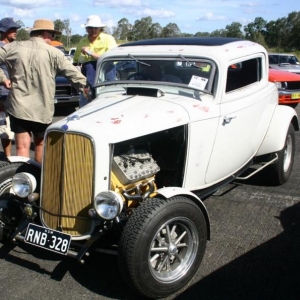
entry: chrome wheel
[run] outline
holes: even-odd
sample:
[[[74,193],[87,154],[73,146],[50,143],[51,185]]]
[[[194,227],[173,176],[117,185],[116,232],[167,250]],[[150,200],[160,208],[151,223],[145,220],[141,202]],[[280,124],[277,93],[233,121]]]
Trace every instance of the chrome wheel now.
[[[293,144],[293,141],[291,135],[288,135],[285,146],[284,151],[284,162],[283,166],[284,172],[288,172],[287,171],[290,166],[292,157]]]
[[[203,257],[206,245],[209,224],[206,220],[200,207],[189,198],[182,196],[175,196],[168,199],[154,198],[148,199],[135,209],[125,225],[119,244],[119,263],[120,271],[125,281],[131,287],[140,294],[149,298],[159,298],[167,296],[179,290],[187,284],[198,270]]]
[[[149,253],[149,267],[153,276],[159,281],[167,283],[168,282],[173,282],[184,276],[194,262],[199,242],[198,235],[194,224],[185,218],[175,218],[163,224],[156,234],[151,244],[151,247]]]

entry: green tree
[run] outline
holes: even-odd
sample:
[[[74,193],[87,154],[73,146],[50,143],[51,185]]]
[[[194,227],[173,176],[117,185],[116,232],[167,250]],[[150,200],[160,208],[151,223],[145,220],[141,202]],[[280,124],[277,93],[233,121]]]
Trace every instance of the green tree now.
[[[292,49],[300,49],[300,11],[295,11],[290,13],[286,19],[286,44],[285,42],[286,51],[290,51]]]
[[[179,37],[181,34],[181,32],[177,24],[173,23],[170,23],[163,27],[161,33],[161,37]]]
[[[58,19],[54,21],[54,29],[59,31],[63,32],[65,28],[65,26],[64,22]],[[61,41],[62,36],[60,35],[56,35],[54,39],[59,40],[57,41]]]
[[[210,34],[211,37],[226,37],[227,35],[227,33],[225,29],[218,29],[216,30],[215,30],[212,32]]]
[[[242,25],[242,24],[238,22],[234,22],[229,25],[227,25],[225,31],[226,29],[226,35],[227,37],[242,38],[243,36],[243,32],[241,31]]]
[[[71,41],[71,37],[72,29],[70,27],[70,23],[69,19],[67,19],[63,21],[64,27],[63,31],[65,34],[66,38],[66,42],[64,44],[68,49],[70,46]]]
[[[19,41],[28,40],[29,38],[29,34],[28,30],[24,29],[25,28],[20,28],[17,32],[17,41]]]
[[[197,37],[205,37],[210,36],[210,33],[208,32],[198,32],[194,35]]]
[[[266,32],[266,27],[267,23],[263,18],[259,17],[255,18],[254,22],[249,23],[248,25],[244,26],[245,35],[246,39],[248,39],[255,42],[262,39],[262,36],[264,36]]]
[[[275,21],[271,21],[266,24],[265,36],[265,40],[268,46],[269,47],[273,48],[278,46],[278,40],[279,36],[278,31],[277,24]]]
[[[149,38],[149,32],[152,25],[152,19],[149,15],[148,17],[143,18],[140,20],[136,20],[132,28],[130,35],[129,40],[133,40],[133,41],[145,39]]]
[[[151,38],[156,38],[160,37],[162,30],[162,28],[159,23],[155,23],[151,25],[148,35],[148,38],[153,39]]]
[[[25,29],[25,27],[24,23],[20,20],[15,22],[21,26],[21,27],[17,32],[17,39],[18,41],[27,40],[29,39],[29,30]]]
[[[82,37],[81,35],[76,34],[71,36],[70,44],[73,45],[77,45]]]
[[[189,33],[181,33],[181,37],[192,37],[196,35]],[[209,35],[209,33],[206,34]]]
[[[118,23],[118,25],[114,33],[113,31],[113,36],[117,39],[127,41],[128,39],[129,32],[132,30],[132,26],[126,18],[122,18]]]

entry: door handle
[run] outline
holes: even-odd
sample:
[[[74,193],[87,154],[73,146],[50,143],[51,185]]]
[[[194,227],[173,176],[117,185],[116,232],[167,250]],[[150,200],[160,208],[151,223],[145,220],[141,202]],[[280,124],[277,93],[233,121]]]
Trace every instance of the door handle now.
[[[236,116],[232,117],[230,117],[224,116],[224,118],[222,124],[224,127],[225,125],[230,123],[232,119],[236,118]]]

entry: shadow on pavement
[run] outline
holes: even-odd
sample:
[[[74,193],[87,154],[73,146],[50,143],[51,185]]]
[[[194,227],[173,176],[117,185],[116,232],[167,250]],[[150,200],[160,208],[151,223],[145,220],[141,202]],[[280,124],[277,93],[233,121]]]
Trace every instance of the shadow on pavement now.
[[[297,204],[282,211],[279,217],[273,216],[278,219],[284,229],[283,233],[253,249],[207,276],[190,287],[183,293],[175,298],[176,300],[191,299],[218,300],[242,300],[246,299],[257,300],[276,299],[280,300],[285,299],[293,300],[300,299],[300,287],[299,283],[300,271],[300,204]]]

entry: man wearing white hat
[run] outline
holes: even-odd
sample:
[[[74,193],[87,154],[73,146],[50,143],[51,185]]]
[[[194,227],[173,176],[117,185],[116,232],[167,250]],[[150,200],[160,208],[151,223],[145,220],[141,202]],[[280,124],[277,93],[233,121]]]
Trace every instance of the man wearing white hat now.
[[[35,21],[30,33],[30,39],[26,41],[17,41],[8,44],[0,48],[0,64],[6,62],[9,77],[8,79],[0,68],[0,81],[10,92],[5,103],[5,107],[9,115],[11,128],[15,135],[17,155],[29,157],[32,134],[35,145],[35,160],[40,163],[42,162],[42,155],[44,140],[44,134],[47,127],[51,124],[54,113],[55,78],[58,73],[63,76],[69,79],[79,90],[83,90],[87,83],[86,77],[81,74],[77,69],[66,57],[62,51],[48,44],[49,40],[53,40],[54,36],[62,33],[54,29],[54,22],[44,19],[39,19]]]
[[[117,46],[116,42],[113,36],[108,34],[104,33],[104,28],[106,25],[102,23],[100,17],[96,15],[90,15],[87,19],[85,24],[80,25],[84,28],[86,28],[87,36],[84,36],[79,42],[76,49],[73,60],[74,65],[82,64],[81,68],[82,72],[87,78],[90,85],[93,86],[95,80],[97,59],[104,53],[109,50]],[[115,80],[115,71],[113,70],[107,73],[107,80]],[[79,107],[81,107],[88,103],[88,101],[85,97],[81,96],[80,98]]]

